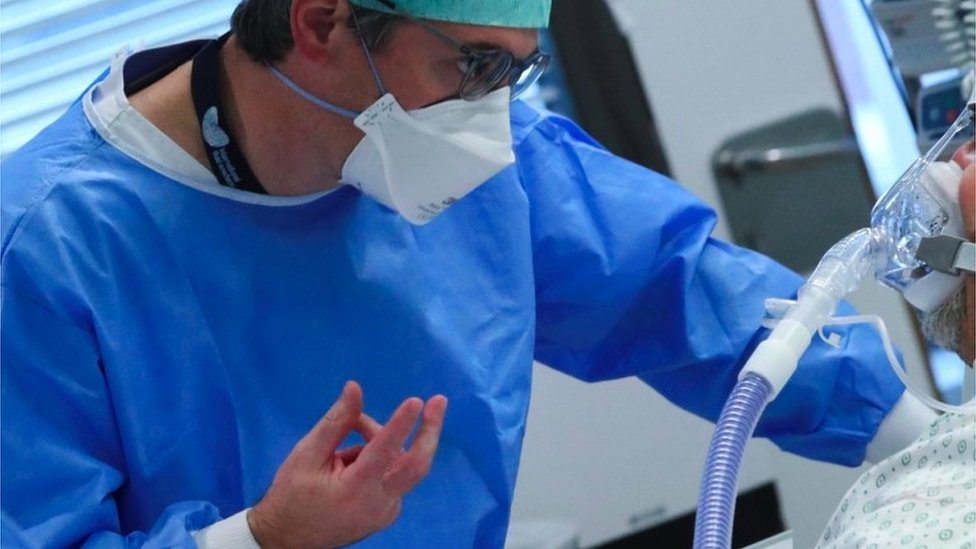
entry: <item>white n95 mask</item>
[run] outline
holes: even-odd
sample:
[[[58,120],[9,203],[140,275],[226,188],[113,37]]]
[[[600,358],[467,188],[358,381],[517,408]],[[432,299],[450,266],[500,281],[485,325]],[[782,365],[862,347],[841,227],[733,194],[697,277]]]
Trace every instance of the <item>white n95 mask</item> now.
[[[354,186],[380,203],[398,212],[410,222],[418,225],[427,223],[465,195],[514,162],[509,116],[510,92],[507,87],[493,91],[477,101],[451,100],[409,112],[404,111],[393,96],[388,92],[353,120],[365,135],[344,163],[340,182]]]
[[[465,195],[514,162],[509,114],[510,90],[507,86],[496,90],[475,101],[451,100],[408,112],[403,110],[392,94],[386,93],[360,114],[325,101],[304,90],[273,66],[268,67],[282,83],[307,100],[326,110],[351,119],[365,134],[345,161],[339,182],[354,186],[378,202],[398,212],[410,222],[419,225],[427,223]],[[383,89],[374,67],[378,86]]]

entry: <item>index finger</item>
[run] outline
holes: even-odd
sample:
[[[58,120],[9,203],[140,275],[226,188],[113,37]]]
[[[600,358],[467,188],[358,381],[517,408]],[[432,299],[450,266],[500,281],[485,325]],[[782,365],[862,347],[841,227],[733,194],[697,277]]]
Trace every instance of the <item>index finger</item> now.
[[[416,397],[412,397],[405,400],[396,410],[390,419],[367,443],[357,459],[351,467],[349,472],[361,475],[381,477],[386,470],[398,457],[404,453],[403,444],[415,425],[423,406],[423,401]]]
[[[300,457],[307,458],[315,463],[320,464],[326,463],[331,457],[343,440],[355,427],[362,410],[362,388],[354,381],[348,381],[338,399],[328,411],[300,441],[296,448]]]
[[[368,442],[374,438],[381,431],[383,426],[370,416],[368,414],[362,413],[356,426],[355,430]]]

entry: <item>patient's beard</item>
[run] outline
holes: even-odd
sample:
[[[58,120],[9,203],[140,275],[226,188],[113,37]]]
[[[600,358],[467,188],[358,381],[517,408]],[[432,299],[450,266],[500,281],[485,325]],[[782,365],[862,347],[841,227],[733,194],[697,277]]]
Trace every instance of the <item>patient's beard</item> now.
[[[924,314],[918,314],[924,336],[931,342],[951,351],[959,353],[961,349],[961,333],[965,311],[965,289],[961,286],[958,290],[936,309],[930,313]]]

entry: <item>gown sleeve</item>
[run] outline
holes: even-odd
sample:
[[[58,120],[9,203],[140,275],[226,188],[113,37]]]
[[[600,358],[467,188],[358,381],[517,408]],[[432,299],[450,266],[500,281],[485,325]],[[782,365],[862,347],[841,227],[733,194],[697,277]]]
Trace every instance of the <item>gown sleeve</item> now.
[[[5,284],[0,295],[2,366],[0,370],[0,406],[3,422],[1,447],[3,462],[0,496],[3,507],[4,544],[15,539],[34,547],[136,547],[145,545],[163,547],[195,547],[191,534],[221,519],[215,505],[201,501],[185,501],[168,506],[150,531],[120,534],[119,517],[114,494],[126,480],[126,466],[111,401],[101,369],[96,339],[90,331],[70,322]]]
[[[670,179],[610,154],[571,122],[555,116],[538,114],[517,136],[520,177],[531,207],[537,310],[536,359],[580,379],[593,381],[635,375],[680,407],[715,422],[745,360],[763,335],[760,325],[766,297],[792,298],[803,279],[769,258],[711,237],[717,214]],[[879,339],[871,327],[857,326],[845,330],[838,349],[815,338],[793,378],[764,414],[755,434],[771,438],[780,448],[811,458],[851,465],[859,464],[880,423],[904,390],[885,360]],[[525,107],[517,116],[532,118]]]

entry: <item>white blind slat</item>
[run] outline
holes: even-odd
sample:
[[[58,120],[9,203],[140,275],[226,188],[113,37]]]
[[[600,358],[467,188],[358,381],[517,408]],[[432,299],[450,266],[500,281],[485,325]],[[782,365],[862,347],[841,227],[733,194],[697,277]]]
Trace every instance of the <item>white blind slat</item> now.
[[[22,145],[59,115],[107,65],[112,55],[122,47],[153,46],[202,37],[215,36],[227,30],[230,15],[239,0],[60,0],[0,0],[0,157],[4,157]]]

